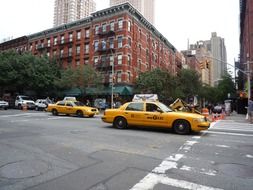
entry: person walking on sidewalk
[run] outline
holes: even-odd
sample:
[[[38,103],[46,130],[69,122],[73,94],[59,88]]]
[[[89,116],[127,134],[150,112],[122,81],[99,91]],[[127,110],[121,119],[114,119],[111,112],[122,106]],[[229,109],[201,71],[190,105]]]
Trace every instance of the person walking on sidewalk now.
[[[251,97],[248,102],[248,118],[250,123],[253,123],[253,102],[252,97]]]

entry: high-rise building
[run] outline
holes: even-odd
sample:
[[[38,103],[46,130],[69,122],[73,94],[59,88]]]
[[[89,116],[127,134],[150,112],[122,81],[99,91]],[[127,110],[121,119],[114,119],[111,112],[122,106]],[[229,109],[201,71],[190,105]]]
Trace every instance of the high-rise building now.
[[[64,24],[78,20],[82,18],[88,17],[90,14],[96,10],[96,5],[94,1],[95,0],[55,0],[54,13],[54,26],[58,26]]]
[[[212,62],[213,64],[213,70],[211,74],[212,75],[213,83],[215,86],[220,81],[227,70],[227,56],[225,42],[224,38],[219,37],[216,32],[213,32],[211,35],[211,39],[205,42],[208,50],[211,52],[213,58]]]
[[[112,6],[120,4],[127,2],[128,2],[134,6],[150,23],[154,24],[154,1],[156,0],[110,0],[110,6]]]

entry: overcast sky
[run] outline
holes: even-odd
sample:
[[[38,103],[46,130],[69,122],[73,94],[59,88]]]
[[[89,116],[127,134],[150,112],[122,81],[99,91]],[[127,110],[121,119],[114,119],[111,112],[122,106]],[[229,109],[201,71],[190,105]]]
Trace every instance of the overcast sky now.
[[[239,52],[239,0],[155,0],[155,26],[159,32],[163,34],[178,50],[183,50],[187,49],[187,44],[188,38],[190,43],[194,43],[199,40],[209,40],[211,36],[211,32],[217,32],[217,35],[225,39],[225,44],[227,49],[228,63],[233,64],[234,60],[238,58]],[[11,37],[15,38],[24,35],[32,34],[41,31],[52,28],[53,22],[54,0],[0,0],[0,42],[5,38]],[[109,7],[109,0],[95,0],[97,4],[97,10]]]

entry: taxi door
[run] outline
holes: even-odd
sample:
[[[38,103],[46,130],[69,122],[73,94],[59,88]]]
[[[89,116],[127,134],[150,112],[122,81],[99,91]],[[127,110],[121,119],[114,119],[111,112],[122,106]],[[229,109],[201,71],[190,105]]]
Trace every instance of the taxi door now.
[[[126,108],[123,114],[124,114],[124,115],[127,120],[128,124],[133,125],[143,125],[144,121],[144,103],[142,102],[133,102],[129,104]]]
[[[75,113],[73,105],[71,102],[66,102],[66,103],[64,107],[64,113],[67,114],[74,114]]]
[[[145,112],[145,125],[148,126],[166,127],[168,127],[167,124],[166,118],[164,113],[161,112],[158,106],[154,103],[146,103]]]

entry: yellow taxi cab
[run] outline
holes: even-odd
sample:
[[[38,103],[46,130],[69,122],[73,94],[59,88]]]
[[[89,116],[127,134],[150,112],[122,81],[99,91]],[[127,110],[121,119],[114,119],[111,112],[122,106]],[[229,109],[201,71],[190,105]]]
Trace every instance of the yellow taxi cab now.
[[[210,123],[205,116],[199,114],[183,112],[174,112],[168,107],[164,104],[158,101],[157,98],[153,99],[147,99],[148,95],[139,95],[140,99],[136,94],[133,100],[134,101],[126,103],[117,109],[109,109],[105,110],[104,114],[101,120],[107,123],[112,123],[114,127],[121,129],[127,128],[129,126],[146,126],[164,128],[169,128],[173,129],[176,133],[181,134],[187,134],[192,131],[197,132],[209,129]],[[153,95],[149,95],[150,98]]]
[[[59,101],[55,104],[49,104],[47,108],[48,113],[49,112],[52,112],[53,115],[63,114],[72,115],[76,115],[79,117],[87,116],[88,117],[93,117],[94,115],[99,113],[98,109],[96,108],[85,106],[82,102],[76,101],[70,101],[62,100],[64,101]]]

